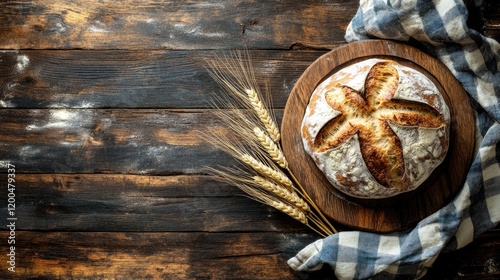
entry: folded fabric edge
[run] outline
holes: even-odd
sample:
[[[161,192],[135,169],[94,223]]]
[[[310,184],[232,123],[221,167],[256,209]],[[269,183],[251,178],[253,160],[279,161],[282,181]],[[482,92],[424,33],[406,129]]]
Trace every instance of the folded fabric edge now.
[[[323,239],[320,239],[310,244],[300,251],[296,256],[289,259],[287,263],[293,270],[298,271],[305,271],[303,270],[311,271],[315,271],[319,270],[323,267],[323,263],[319,263],[319,264],[313,267],[307,267],[308,262],[309,263],[310,259],[314,258],[318,256],[323,246]]]

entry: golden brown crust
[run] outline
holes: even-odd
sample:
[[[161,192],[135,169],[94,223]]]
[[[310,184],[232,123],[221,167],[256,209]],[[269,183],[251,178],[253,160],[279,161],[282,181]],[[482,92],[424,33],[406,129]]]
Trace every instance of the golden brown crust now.
[[[412,127],[417,130],[423,128],[435,129],[440,132],[443,127],[447,127],[449,113],[439,111],[444,103],[436,88],[430,95],[427,91],[422,102],[401,98],[397,94],[406,95],[402,90],[424,90],[429,91],[430,86],[420,81],[414,81],[412,86],[403,85],[409,81],[399,78],[401,72],[407,80],[407,75],[424,79],[414,73],[404,72],[398,64],[392,61],[385,60],[371,63],[361,87],[357,90],[348,85],[353,73],[346,74],[336,79],[331,79],[316,93],[312,97],[307,109],[302,128],[302,133],[307,150],[314,158],[320,168],[331,170],[324,165],[332,163],[319,159],[338,149],[355,135],[363,163],[373,179],[382,187],[400,190],[407,190],[410,179],[409,173],[422,172],[418,171],[406,170],[410,163],[405,164],[405,150],[400,139],[401,133],[411,134],[395,128],[398,127]],[[353,179],[343,174],[348,172],[339,172],[335,175],[326,174],[337,182],[355,189],[358,178]],[[447,134],[442,138],[437,137],[436,141],[443,144],[437,157],[442,158],[447,149]],[[327,115],[335,115],[325,122],[319,118],[323,118]],[[440,102],[440,106],[433,107],[434,103]],[[424,136],[411,136],[418,139]],[[423,175],[417,175],[419,181]],[[351,166],[356,169],[356,162]],[[321,114],[316,111],[319,107]],[[428,139],[421,139],[424,143]],[[315,119],[319,124],[313,123]],[[419,157],[426,158],[427,155]]]

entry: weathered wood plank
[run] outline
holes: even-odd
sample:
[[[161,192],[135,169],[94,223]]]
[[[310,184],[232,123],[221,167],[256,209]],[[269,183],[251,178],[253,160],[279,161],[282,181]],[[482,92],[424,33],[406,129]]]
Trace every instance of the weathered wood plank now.
[[[0,110],[0,182],[6,182],[5,163],[16,163],[17,269],[15,278],[82,278],[237,279],[333,279],[331,270],[318,274],[294,274],[286,264],[286,260],[318,237],[286,215],[244,197],[234,187],[219,183],[204,174],[206,165],[235,164],[229,157],[213,149],[198,133],[206,129],[225,129],[204,109],[218,88],[203,68],[204,61],[218,49],[249,48],[259,77],[269,81],[275,107],[283,108],[293,84],[312,61],[329,49],[344,43],[343,34],[358,5],[358,0],[314,1],[177,1],[103,2],[44,0],[40,1],[4,1],[0,3],[0,49],[14,49],[0,52],[0,107],[16,107]],[[498,277],[499,230],[495,229],[484,234],[473,243],[460,251],[441,255],[427,279],[461,278],[469,279]],[[486,0],[482,12],[484,27],[478,20],[478,30],[498,40],[498,1]],[[8,253],[7,228],[0,229],[0,248],[4,255]],[[6,220],[6,203],[0,203],[0,219]],[[4,260],[0,276],[8,273]],[[7,198],[5,187],[0,189],[0,197]]]
[[[17,166],[19,172],[26,173],[118,173],[141,174],[196,174],[206,172],[206,166],[224,165],[229,166],[236,164],[234,160],[211,145],[203,136],[203,131],[212,130],[227,131],[223,124],[214,118],[210,110],[191,110],[139,109],[135,110],[105,109],[45,109],[41,110],[3,109],[0,113],[0,143],[2,151],[0,161],[4,163],[8,161]],[[279,118],[283,110],[275,110]]]
[[[252,233],[161,232],[153,233],[124,232],[120,233],[104,232],[42,232],[16,231],[16,272],[9,275],[12,279],[41,278],[77,278],[81,279],[112,278],[200,279],[335,279],[331,270],[326,267],[318,273],[295,273],[286,265],[286,261],[304,246],[314,241],[315,237],[307,234],[287,233],[288,234],[266,232]],[[496,279],[500,272],[498,268],[499,261],[497,251],[499,230],[490,230],[464,249],[451,253],[445,253],[440,256],[424,279]],[[10,252],[6,242],[0,244],[1,252]],[[9,232],[2,230],[0,236],[1,240],[6,240]],[[9,264],[3,264],[3,269]]]
[[[299,279],[285,262],[303,246],[315,240],[310,235],[273,233],[201,233],[197,232],[177,233],[162,232],[158,233],[144,233],[126,232],[120,233],[98,232],[40,232],[16,231],[16,273],[7,274],[6,263],[2,263],[2,273],[20,279],[32,278],[69,279],[183,279]],[[1,252],[8,252],[8,248],[3,241],[0,246]],[[1,231],[0,236],[2,240],[6,240],[9,232]]]
[[[271,208],[249,199],[234,187],[217,182],[210,176],[150,176],[128,175],[82,174],[69,175],[61,174],[17,174],[15,186],[17,229],[22,230],[81,231],[143,231],[226,232],[255,231],[259,232],[272,231],[287,233],[300,231],[309,232],[307,228],[289,217]],[[5,221],[7,217],[7,203],[0,203],[0,219]],[[7,188],[1,188],[0,194],[7,199]],[[0,182],[7,182],[7,174],[0,174]]]
[[[317,48],[330,48],[335,44],[344,41],[344,30],[358,7],[358,0],[314,1],[204,1],[168,1],[112,2],[64,1],[45,0],[34,2],[30,1],[0,2],[0,21],[2,25],[0,32],[0,49],[182,49],[247,48],[272,49],[288,49],[298,45]]]
[[[500,276],[500,255],[498,249],[500,246],[500,225],[496,228],[482,234],[474,241],[465,247],[457,251],[443,253],[439,256],[425,279],[498,279]]]
[[[358,8],[358,0],[338,0],[333,2],[317,1],[298,2],[292,1],[269,2],[264,1],[185,1],[181,4],[175,1],[144,1],[132,4],[122,3],[88,3],[84,1],[45,1],[0,2],[0,20],[3,24],[0,30],[0,49],[187,49],[240,48],[244,47],[260,49],[306,47],[331,49],[334,45],[345,41],[343,37],[346,26]],[[483,8],[484,19],[479,29],[487,35],[499,40],[497,13],[499,5],[495,0],[485,1]],[[475,1],[466,1],[471,10]]]
[[[483,6],[481,10],[482,16],[483,28],[482,32],[486,35],[500,42],[500,2],[493,0],[485,0]]]
[[[207,108],[210,100],[222,90],[209,75],[206,69],[207,61],[223,53],[215,51],[124,51],[120,50],[98,51],[40,51],[27,50],[0,52],[0,107],[31,108]],[[259,79],[269,87],[275,107],[283,108],[294,83],[308,66],[325,51],[250,51],[250,56]]]

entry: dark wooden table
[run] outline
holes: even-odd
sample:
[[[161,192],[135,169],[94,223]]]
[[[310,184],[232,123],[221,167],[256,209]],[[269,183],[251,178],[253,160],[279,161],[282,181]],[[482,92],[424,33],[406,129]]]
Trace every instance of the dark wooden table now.
[[[42,0],[38,1],[1,1],[0,6],[0,215],[2,227],[0,233],[1,277],[120,279],[146,278],[167,279],[260,279],[333,278],[331,270],[327,268],[312,274],[292,272],[285,261],[318,237],[287,216],[242,196],[236,188],[219,183],[207,174],[207,166],[231,165],[235,162],[199,136],[203,130],[225,128],[211,117],[208,101],[220,90],[204,69],[207,59],[226,50],[248,48],[259,77],[269,83],[277,116],[281,115],[291,88],[308,65],[330,49],[345,43],[344,30],[358,7],[357,0],[312,1],[81,1]],[[464,249],[440,255],[427,279],[493,277],[500,275],[500,232],[498,228],[485,233]],[[488,36],[500,40],[500,6],[496,0],[488,0],[481,9],[470,6],[471,26]],[[14,238],[8,227],[8,167],[15,170],[15,219]],[[8,271],[11,251],[11,240],[15,241],[15,273]]]

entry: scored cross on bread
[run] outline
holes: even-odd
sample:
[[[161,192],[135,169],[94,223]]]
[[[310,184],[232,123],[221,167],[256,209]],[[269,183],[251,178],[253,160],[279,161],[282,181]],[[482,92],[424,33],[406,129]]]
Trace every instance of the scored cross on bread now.
[[[365,81],[364,90],[360,92],[344,85],[337,86],[326,93],[326,101],[334,109],[340,111],[340,115],[326,123],[320,130],[314,142],[314,148],[318,153],[335,147],[344,142],[354,134],[358,135],[362,156],[370,172],[381,185],[387,187],[398,187],[405,182],[401,179],[405,173],[404,162],[400,140],[391,128],[388,122],[403,126],[430,127],[436,128],[445,125],[444,117],[434,108],[424,103],[394,99],[399,80],[398,71],[388,62],[378,62],[370,70]]]
[[[361,61],[339,69],[320,83],[314,90],[307,106],[302,122],[301,132],[304,148],[332,185],[346,194],[364,198],[382,198],[413,190],[420,186],[443,161],[447,153],[449,142],[450,112],[442,95],[434,82],[423,73],[417,70],[390,60],[374,58]]]

